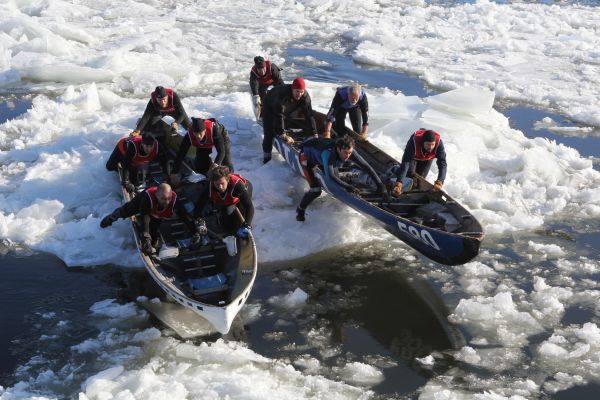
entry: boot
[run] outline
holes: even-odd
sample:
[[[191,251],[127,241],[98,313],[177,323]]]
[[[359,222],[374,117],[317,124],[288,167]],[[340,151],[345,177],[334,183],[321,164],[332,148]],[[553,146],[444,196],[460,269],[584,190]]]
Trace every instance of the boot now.
[[[271,159],[272,158],[271,153],[263,153],[263,164],[264,164],[268,163]]]
[[[100,228],[105,228],[110,226],[120,218],[120,208],[118,208],[115,210],[110,214],[103,218],[100,224]]]
[[[305,220],[305,210],[299,207],[296,210],[296,220],[300,222],[304,222]]]

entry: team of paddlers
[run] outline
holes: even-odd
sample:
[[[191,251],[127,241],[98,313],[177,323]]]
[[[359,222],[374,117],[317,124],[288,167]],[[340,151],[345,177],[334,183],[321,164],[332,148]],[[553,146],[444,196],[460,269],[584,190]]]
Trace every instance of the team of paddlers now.
[[[230,141],[227,129],[214,118],[188,117],[179,97],[173,89],[159,86],[151,94],[146,109],[129,137],[120,139],[105,166],[110,171],[121,171],[121,181],[125,190],[133,196],[131,200],[102,219],[101,227],[106,228],[118,219],[140,214],[142,224],[141,249],[148,255],[154,254],[160,245],[158,230],[161,221],[177,214],[193,233],[191,246],[198,246],[206,229],[201,217],[205,207],[210,201],[219,209],[221,230],[246,238],[250,231],[254,213],[251,182],[234,172]],[[320,135],[313,114],[310,97],[303,78],[297,76],[290,85],[281,79],[281,68],[258,55],[251,69],[249,83],[257,118],[263,119],[263,163],[270,162],[274,137],[278,136],[289,144],[295,142],[286,130],[286,120],[293,115],[303,119],[305,140],[300,143],[300,159],[310,188],[304,195],[296,211],[297,221],[305,221],[307,206],[321,194],[321,184],[314,174],[314,168],[320,168],[323,173],[351,192],[355,191],[354,187],[336,176],[337,168],[348,163],[355,146],[354,139],[346,135],[345,124],[347,115],[358,140],[367,140],[369,117],[367,94],[359,84],[337,88]],[[398,197],[412,186],[412,174],[427,175],[433,160],[437,158],[438,174],[433,190],[441,190],[446,174],[446,157],[443,143],[438,133],[432,130],[420,129],[412,134],[406,146],[401,162],[393,172],[397,176],[393,187],[386,187],[377,176],[372,176],[382,195]],[[177,197],[178,174],[190,148],[195,148],[195,158],[188,163],[192,169],[208,178],[208,183],[203,189],[191,215]],[[168,181],[145,189],[141,188],[140,169],[157,160],[169,177]],[[176,152],[172,166],[167,163],[169,139],[178,129],[180,124],[187,131]],[[351,161],[366,169],[365,162],[355,151]],[[165,124],[165,115],[173,118],[173,123]],[[214,148],[216,152],[214,159],[210,156]]]

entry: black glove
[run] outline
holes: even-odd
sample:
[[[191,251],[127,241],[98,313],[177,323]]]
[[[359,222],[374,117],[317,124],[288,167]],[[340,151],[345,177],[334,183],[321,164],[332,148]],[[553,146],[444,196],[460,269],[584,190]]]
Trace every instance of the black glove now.
[[[196,249],[200,247],[201,246],[201,242],[202,236],[200,233],[196,232],[197,233],[194,233],[191,239],[190,248],[192,249]]]
[[[134,185],[129,181],[124,181],[123,184],[123,188],[124,186],[125,190],[131,193],[135,192],[135,185]]]
[[[142,235],[141,243],[142,245],[142,252],[146,254],[147,255],[152,255],[156,252],[151,242],[151,238],[149,234],[146,233]]]

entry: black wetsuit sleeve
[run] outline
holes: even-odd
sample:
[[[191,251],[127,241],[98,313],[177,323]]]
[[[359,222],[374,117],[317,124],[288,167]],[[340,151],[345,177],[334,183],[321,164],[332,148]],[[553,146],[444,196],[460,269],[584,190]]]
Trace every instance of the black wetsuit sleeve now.
[[[191,140],[188,133],[182,140],[176,156],[174,161],[173,168],[171,172],[173,174],[177,174],[179,171],[182,163],[185,158],[188,151],[191,146]]]
[[[175,113],[176,117],[174,122],[178,124],[183,124],[187,129],[188,125],[188,118],[187,114],[179,97],[177,93],[173,92],[173,105],[175,109]]]
[[[272,63],[271,64],[271,73],[273,81],[273,86],[277,86],[283,84],[284,82],[281,77],[280,68],[276,65]]]
[[[306,126],[307,129],[314,133],[317,133],[317,129],[316,122],[314,118],[312,107],[310,95],[306,91],[305,95],[303,107],[303,111],[305,116]]]
[[[257,75],[251,70],[250,74],[249,83],[250,88],[252,95],[259,95],[259,83]]]
[[[281,135],[283,132],[285,125],[285,118],[283,101],[279,101],[276,105],[274,123],[275,121],[274,132],[277,135]]]
[[[213,136],[214,144],[217,154],[215,158],[214,163],[221,165],[226,156],[226,142],[228,138],[227,136],[227,132],[224,126],[217,122],[213,123]]]
[[[157,161],[158,161],[162,171],[167,174],[167,166],[168,160],[166,151],[167,152],[168,151],[165,146],[164,146],[160,143],[158,143]]]
[[[194,211],[194,218],[198,218],[202,216],[202,213],[206,205],[208,204],[209,200],[209,188],[210,182],[208,182],[205,186],[200,193],[197,203],[195,204]]]
[[[153,116],[158,115],[153,105],[152,100],[149,100],[143,115],[139,122],[138,123],[135,129],[139,131],[143,131],[146,126],[146,125]]]
[[[413,161],[416,154],[416,151],[414,143],[413,136],[411,136],[408,141],[404,151],[399,171],[396,173],[397,177],[400,181],[407,176],[408,170],[409,172],[411,162]]]
[[[122,173],[122,178],[123,182],[130,181],[130,172],[132,161],[136,153],[134,144],[130,142],[126,142],[126,150],[125,154],[123,158]]]
[[[140,193],[140,196],[143,196],[140,203],[140,213],[142,220],[142,234],[150,234],[150,230],[151,212],[151,203],[147,192],[143,192],[145,193]]]
[[[436,152],[437,163],[438,169],[438,176],[437,180],[444,182],[446,177],[447,169],[446,155],[445,148],[441,139],[440,140]]]
[[[334,122],[335,118],[335,115],[337,111],[341,106],[343,102],[343,100],[338,91],[336,91],[336,93],[331,103],[330,108],[328,112],[326,117],[327,121]]]
[[[361,111],[362,117],[362,121],[363,125],[368,125],[368,101],[366,93],[365,93],[362,100],[361,101],[359,106]]]
[[[238,182],[232,191],[232,195],[239,198],[242,206],[246,211],[245,222],[246,224],[251,225],[253,220],[254,212],[254,208],[251,197],[249,193],[241,182]]]

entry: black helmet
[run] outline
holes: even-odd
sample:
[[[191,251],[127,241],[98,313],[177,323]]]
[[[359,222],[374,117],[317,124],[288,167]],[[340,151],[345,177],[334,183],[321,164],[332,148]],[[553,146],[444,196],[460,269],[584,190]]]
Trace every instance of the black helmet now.
[[[258,56],[254,57],[254,62],[256,67],[259,68],[265,66],[265,59],[261,56]]]
[[[201,118],[197,118],[193,117],[191,118],[192,122],[192,131],[195,132],[201,132],[205,130],[206,128],[205,124],[205,120]]]
[[[162,86],[157,86],[154,92],[157,98],[162,98],[167,96],[167,94],[166,89]]]

